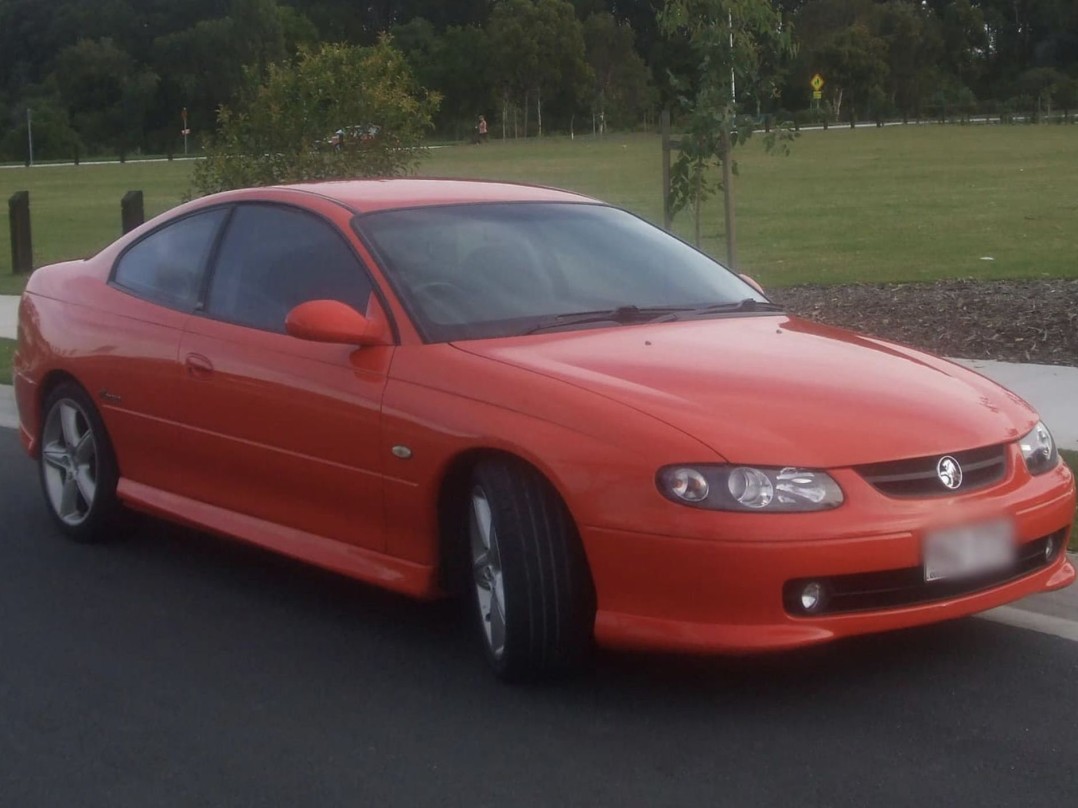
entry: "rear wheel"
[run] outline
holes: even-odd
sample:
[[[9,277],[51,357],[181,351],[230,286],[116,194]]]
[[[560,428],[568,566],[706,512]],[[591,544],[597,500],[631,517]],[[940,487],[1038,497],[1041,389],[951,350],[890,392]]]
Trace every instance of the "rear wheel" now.
[[[81,542],[99,541],[109,536],[118,510],[116,487],[118,477],[115,459],[104,425],[88,395],[76,384],[68,382],[55,387],[45,402],[39,465],[40,478],[47,506],[54,520],[67,536]]]
[[[515,680],[566,670],[578,661],[589,646],[595,610],[593,588],[580,540],[567,509],[553,488],[537,471],[524,463],[507,459],[481,461],[474,470],[469,493],[468,530],[475,608],[480,636],[489,662],[500,679]]]

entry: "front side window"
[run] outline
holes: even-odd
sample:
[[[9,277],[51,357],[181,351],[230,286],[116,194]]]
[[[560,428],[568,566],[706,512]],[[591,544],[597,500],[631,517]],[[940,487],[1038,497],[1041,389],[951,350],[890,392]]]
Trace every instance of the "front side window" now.
[[[228,211],[224,207],[185,217],[159,229],[137,242],[123,254],[116,265],[113,281],[119,286],[143,298],[180,310],[192,310],[196,303],[203,272],[218,228]]]
[[[371,289],[367,275],[341,235],[329,224],[314,216],[295,209],[272,205],[253,204],[236,207],[217,257],[204,311],[215,318],[250,327],[284,333],[286,316],[293,307],[310,300],[331,299],[345,303],[361,313],[365,313]]]

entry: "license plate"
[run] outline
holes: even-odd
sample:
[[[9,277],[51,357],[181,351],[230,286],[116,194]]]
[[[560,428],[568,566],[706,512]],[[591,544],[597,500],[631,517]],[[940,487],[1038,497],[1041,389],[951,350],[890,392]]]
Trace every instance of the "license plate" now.
[[[936,531],[926,535],[924,541],[924,578],[925,582],[972,578],[1006,569],[1014,563],[1016,556],[1016,548],[1013,524],[1006,520],[997,520],[989,522],[962,526]]]

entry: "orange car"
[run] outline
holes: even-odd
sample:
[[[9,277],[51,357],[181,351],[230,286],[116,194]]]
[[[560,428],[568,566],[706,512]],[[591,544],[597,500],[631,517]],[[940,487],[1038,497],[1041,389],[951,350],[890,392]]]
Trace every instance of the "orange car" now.
[[[316,184],[230,192],[193,201],[153,220],[90,259],[50,266],[33,274],[21,302],[15,383],[23,444],[39,465],[45,500],[61,531],[80,541],[108,537],[121,505],[247,541],[421,599],[466,589],[474,600],[478,635],[495,672],[508,679],[567,666],[589,646],[738,654],[787,648],[962,616],[1071,583],[1076,575],[1064,552],[1075,507],[1075,483],[1036,413],[1019,398],[971,371],[918,351],[787,316],[749,281],[628,213],[572,193],[507,184],[409,179]]]

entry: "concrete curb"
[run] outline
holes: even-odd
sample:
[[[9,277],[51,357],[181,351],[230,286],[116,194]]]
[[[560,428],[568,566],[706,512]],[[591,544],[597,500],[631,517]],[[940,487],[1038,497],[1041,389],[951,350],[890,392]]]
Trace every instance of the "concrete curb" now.
[[[17,333],[18,308],[20,299],[18,296],[8,295],[0,295],[0,338],[12,339],[16,339]]]
[[[19,424],[16,406],[14,396],[13,387],[6,385],[0,385],[0,428],[17,429]]]

